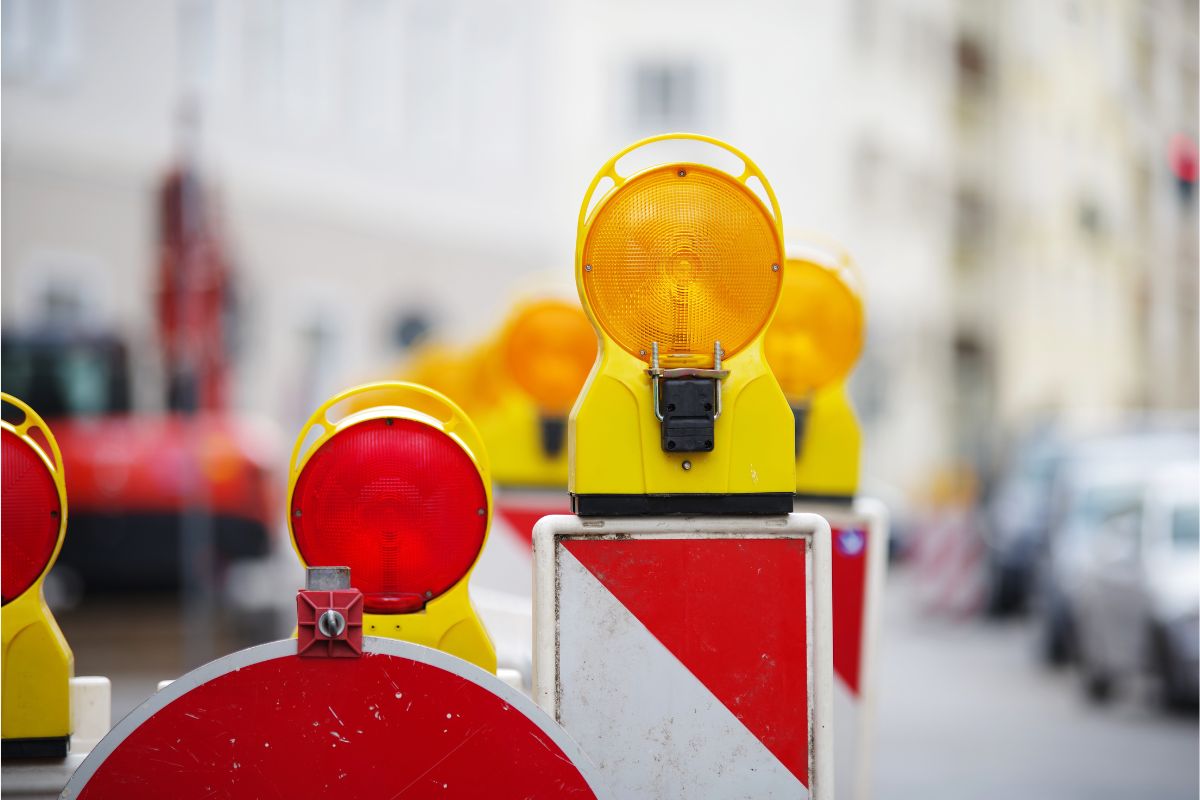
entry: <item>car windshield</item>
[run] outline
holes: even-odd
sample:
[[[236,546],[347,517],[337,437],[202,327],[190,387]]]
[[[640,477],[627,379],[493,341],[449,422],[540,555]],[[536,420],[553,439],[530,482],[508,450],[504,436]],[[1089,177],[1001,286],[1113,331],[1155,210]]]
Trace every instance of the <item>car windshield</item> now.
[[[30,341],[11,336],[4,339],[0,380],[5,390],[27,402],[46,418],[114,413],[128,410],[128,377],[124,352],[118,343],[104,340],[67,342],[51,341]]]
[[[1171,534],[1172,544],[1178,549],[1195,549],[1200,548],[1200,504],[1194,504],[1176,507],[1172,513]]]
[[[1076,519],[1090,529],[1097,527],[1103,521],[1115,515],[1130,513],[1137,510],[1140,503],[1141,487],[1136,483],[1119,483],[1090,487],[1084,491],[1075,510]]]

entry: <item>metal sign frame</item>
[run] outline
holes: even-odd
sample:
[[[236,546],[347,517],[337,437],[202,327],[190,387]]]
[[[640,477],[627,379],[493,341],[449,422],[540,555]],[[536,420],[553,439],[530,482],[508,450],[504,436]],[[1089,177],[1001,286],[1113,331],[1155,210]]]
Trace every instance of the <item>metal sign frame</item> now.
[[[808,790],[813,800],[831,800],[834,796],[832,717],[832,639],[830,530],[828,522],[816,514],[796,513],[781,516],[584,518],[566,515],[545,517],[534,527],[534,700],[562,725],[563,702],[570,699],[561,686],[560,664],[561,556],[566,539],[674,539],[678,540],[749,539],[803,539],[806,543],[806,564],[808,679]],[[599,763],[598,755],[589,753]]]

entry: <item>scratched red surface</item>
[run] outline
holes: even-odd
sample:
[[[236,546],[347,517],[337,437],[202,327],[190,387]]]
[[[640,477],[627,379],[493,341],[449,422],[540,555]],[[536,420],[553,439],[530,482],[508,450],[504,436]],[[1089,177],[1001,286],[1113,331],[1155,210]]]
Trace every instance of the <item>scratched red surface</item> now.
[[[256,663],[204,683],[163,708],[130,734],[96,771],[80,796],[89,800],[113,798],[289,798],[312,797],[364,798],[595,797],[582,777],[560,748],[525,715],[479,685],[437,667],[398,657],[368,654],[358,659],[302,659],[290,656]]]

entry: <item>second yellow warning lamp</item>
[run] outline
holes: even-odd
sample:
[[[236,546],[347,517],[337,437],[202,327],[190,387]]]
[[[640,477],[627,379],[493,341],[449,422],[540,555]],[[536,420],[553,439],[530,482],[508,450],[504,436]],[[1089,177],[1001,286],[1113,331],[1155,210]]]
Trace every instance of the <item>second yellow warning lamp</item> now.
[[[865,318],[859,277],[852,259],[838,244],[810,234],[787,237],[788,258],[781,303],[765,339],[766,355],[795,415],[796,494],[804,499],[840,501],[852,498],[857,490],[862,433],[847,394],[846,379],[861,352],[864,339]]]
[[[577,302],[541,296],[518,304],[508,319],[494,345],[496,360],[503,370],[502,390],[496,404],[475,418],[492,454],[492,475],[499,486],[510,487],[563,489],[568,474],[566,435],[568,414],[596,359],[597,345],[596,335]]]
[[[600,338],[600,357],[572,411],[568,434],[571,462],[569,488],[577,515],[684,513],[785,513],[792,510],[795,476],[792,412],[764,357],[762,339],[777,305],[784,273],[784,251],[778,203],[764,175],[745,154],[717,140],[695,134],[670,134],[643,140],[619,152],[602,167],[587,190],[579,216],[575,274],[581,300]],[[648,145],[706,147],[716,156],[740,165],[732,173],[707,162],[669,160],[625,175],[624,163],[649,154]]]
[[[443,650],[494,673],[496,669],[496,651],[468,596],[468,580],[486,541],[493,507],[487,458],[479,433],[463,411],[442,395],[421,385],[384,381],[353,388],[334,396],[314,413],[302,430],[290,462],[288,517],[293,544],[304,566],[349,566],[352,584],[364,594],[363,634],[400,639]]]

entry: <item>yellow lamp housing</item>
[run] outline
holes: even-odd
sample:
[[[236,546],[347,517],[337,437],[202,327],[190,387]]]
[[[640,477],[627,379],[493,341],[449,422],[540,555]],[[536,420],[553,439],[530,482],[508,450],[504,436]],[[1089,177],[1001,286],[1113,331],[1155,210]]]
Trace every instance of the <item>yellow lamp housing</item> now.
[[[456,404],[430,388],[405,382],[380,382],[352,388],[333,396],[310,417],[299,436],[289,465],[288,520],[293,545],[304,566],[350,566],[352,584],[364,593],[364,634],[399,639],[443,650],[494,673],[497,653],[467,593],[470,575],[485,545],[492,513],[491,480],[486,452],[478,430]]]
[[[764,175],[745,154],[715,139],[695,134],[668,134],[645,139],[617,153],[601,168],[586,192],[578,220],[576,279],[581,302],[600,339],[600,356],[571,413],[568,429],[569,487],[575,512],[581,515],[688,513],[787,513],[792,507],[795,478],[791,410],[764,357],[762,338],[777,305],[784,271],[784,249],[778,202]],[[622,176],[618,164],[637,149],[660,142],[708,145],[743,165],[737,176],[705,162],[669,161]],[[612,185],[596,200],[599,187],[607,181]],[[751,184],[757,182],[765,202]]]
[[[765,338],[765,352],[795,415],[796,493],[805,500],[838,501],[852,498],[858,489],[861,431],[846,390],[846,379],[861,353],[864,341],[865,317],[859,277],[853,260],[840,245],[813,234],[787,235],[787,263],[780,305]]]
[[[0,393],[0,400],[5,406],[5,418],[0,424],[3,452],[2,476],[3,495],[0,501],[3,584],[3,604],[0,616],[3,643],[1,732],[4,758],[65,758],[69,749],[71,732],[70,683],[74,668],[72,651],[45,602],[43,584],[61,549],[67,524],[67,503],[62,458],[56,440],[46,423],[27,405],[11,395]]]
[[[578,302],[542,296],[517,303],[497,338],[495,353],[504,374],[496,402],[474,418],[491,452],[493,476],[497,484],[504,487],[565,489],[568,467],[566,440],[567,417],[597,358],[597,336]]]

